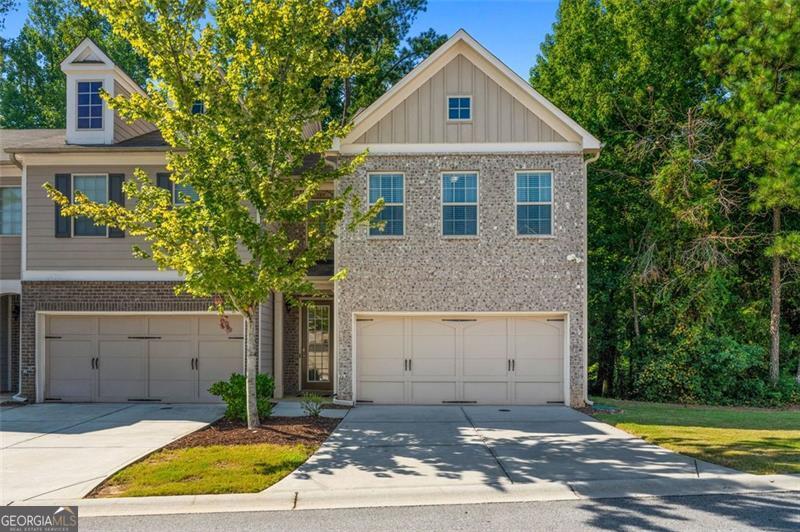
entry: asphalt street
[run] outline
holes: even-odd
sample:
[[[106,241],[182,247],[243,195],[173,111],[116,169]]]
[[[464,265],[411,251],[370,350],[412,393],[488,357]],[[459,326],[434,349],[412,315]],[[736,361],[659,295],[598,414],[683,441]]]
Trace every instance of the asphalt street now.
[[[604,530],[627,531],[641,530],[656,531],[685,531],[800,530],[800,496],[796,493],[719,495],[651,498],[628,498],[526,503],[367,508],[355,509],[201,514],[80,518],[80,530],[104,532],[127,531],[169,532],[186,531],[302,531],[306,530],[359,531],[435,531],[538,530],[550,532],[562,531]]]

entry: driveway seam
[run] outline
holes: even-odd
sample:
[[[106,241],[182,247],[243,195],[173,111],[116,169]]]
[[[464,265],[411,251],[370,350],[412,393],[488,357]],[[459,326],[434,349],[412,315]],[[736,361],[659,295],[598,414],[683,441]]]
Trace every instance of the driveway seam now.
[[[458,407],[461,409],[462,413],[470,424],[475,432],[480,437],[481,441],[490,454],[494,459],[499,467],[510,483],[514,484],[514,480],[513,480],[504,466],[498,458],[494,451],[488,444],[484,437],[477,428],[474,423],[470,417],[466,412],[463,407]]]
[[[91,422],[103,417],[109,415],[131,408],[136,405],[125,405],[124,407],[104,414],[69,425],[57,428],[53,430],[16,443],[4,448],[5,449],[12,448],[22,443],[29,442],[38,438],[76,427],[85,423]]]

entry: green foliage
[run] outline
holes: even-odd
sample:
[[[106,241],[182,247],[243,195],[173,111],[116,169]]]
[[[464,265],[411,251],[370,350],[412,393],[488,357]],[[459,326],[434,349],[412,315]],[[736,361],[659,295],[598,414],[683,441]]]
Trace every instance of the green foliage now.
[[[232,374],[228,381],[220,381],[213,384],[208,391],[213,395],[220,397],[226,404],[225,417],[230,420],[243,422],[247,420],[246,380],[243,374]],[[258,416],[262,419],[269,417],[272,411],[271,399],[274,391],[274,382],[271,376],[264,374],[258,374],[256,378],[256,395]]]
[[[313,417],[319,417],[325,400],[319,394],[309,393],[305,393],[300,403],[302,408],[307,415]]]
[[[137,82],[143,84],[148,76],[147,64],[143,57],[135,52],[128,42],[112,33],[110,23],[103,17],[81,5],[78,0],[31,0],[28,4],[28,17],[17,37],[3,43],[2,75],[0,79],[0,128],[65,128],[66,114],[65,110],[66,92],[65,77],[59,65],[85,37],[91,38],[125,71]],[[0,7],[6,6],[0,1]]]
[[[769,262],[764,256],[764,238],[772,228],[760,211],[780,200],[785,207],[795,202],[798,166],[797,71],[796,49],[800,44],[796,3],[779,1],[615,0],[563,0],[554,26],[531,73],[531,84],[605,143],[600,159],[589,167],[589,337],[590,387],[595,393],[670,401],[767,404],[792,400],[797,391],[769,387],[766,368],[769,337]],[[795,232],[800,228],[797,212],[785,212],[786,231],[773,240],[767,251],[788,258],[797,257]],[[783,80],[779,107],[765,101],[738,115],[726,107],[739,100],[739,90],[766,99],[771,81]],[[800,313],[787,303],[789,321],[782,329],[782,357],[797,361],[796,339],[800,334]],[[798,283],[785,283],[789,298],[800,303]],[[784,169],[767,178],[767,163]],[[785,68],[785,77],[772,75],[775,64]],[[729,21],[730,13],[740,11],[739,21]],[[719,61],[728,53],[739,59]]]

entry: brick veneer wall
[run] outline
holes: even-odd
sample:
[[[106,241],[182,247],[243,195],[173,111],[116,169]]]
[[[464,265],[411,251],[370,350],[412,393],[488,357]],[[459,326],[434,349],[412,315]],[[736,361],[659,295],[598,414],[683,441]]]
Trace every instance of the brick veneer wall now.
[[[175,295],[174,290],[175,282],[126,282],[82,281],[22,281],[22,289],[20,325],[22,329],[20,351],[20,358],[22,366],[22,380],[21,387],[22,395],[31,401],[35,400],[36,372],[35,353],[36,323],[35,318],[36,312],[47,311],[112,312],[127,312],[206,311],[210,305],[210,300]],[[271,374],[272,368],[267,369]]]
[[[290,306],[286,309],[286,304],[283,309],[284,313],[283,321],[284,327],[283,337],[284,363],[284,395],[289,396],[297,394],[300,390],[300,384],[299,380],[300,370],[300,357],[299,353],[300,349],[300,308],[296,306]]]
[[[585,242],[585,169],[581,154],[533,155],[529,154],[370,156],[354,174],[336,182],[339,192],[350,186],[367,203],[367,173],[373,171],[401,172],[405,174],[405,237],[386,239],[368,238],[366,226],[352,232],[342,232],[335,248],[336,266],[348,270],[348,278],[337,283],[335,303],[338,331],[338,398],[352,401],[352,317],[354,312],[380,311],[391,312],[414,311],[422,312],[491,311],[567,312],[569,316],[570,376],[571,389],[567,401],[574,406],[583,405],[586,368],[584,364]],[[554,234],[551,238],[520,237],[515,234],[515,170],[551,170],[553,174],[553,212]],[[479,175],[479,236],[467,238],[446,238],[441,235],[441,171],[477,171]],[[582,264],[566,261],[571,253],[584,259]]]
[[[19,392],[20,336],[20,295],[12,295],[12,300],[11,319],[10,328],[11,340],[10,344],[11,352],[11,361],[10,365],[11,377],[11,391],[15,392]]]

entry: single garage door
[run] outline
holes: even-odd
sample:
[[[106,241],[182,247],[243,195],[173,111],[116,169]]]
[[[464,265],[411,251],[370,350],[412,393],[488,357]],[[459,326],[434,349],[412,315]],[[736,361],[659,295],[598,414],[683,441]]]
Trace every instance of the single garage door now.
[[[498,316],[462,317],[434,316],[426,317],[382,316],[358,318],[356,324],[357,400],[379,403],[406,403],[429,404],[457,402],[528,404],[560,403],[564,401],[564,318]]]
[[[54,315],[46,317],[45,350],[47,384],[45,398],[49,400],[117,402],[144,400],[171,402],[212,402],[218,400],[206,391],[213,382],[228,379],[233,372],[243,372],[243,322],[240,316],[230,316],[231,333],[221,329],[217,315],[199,315]]]

